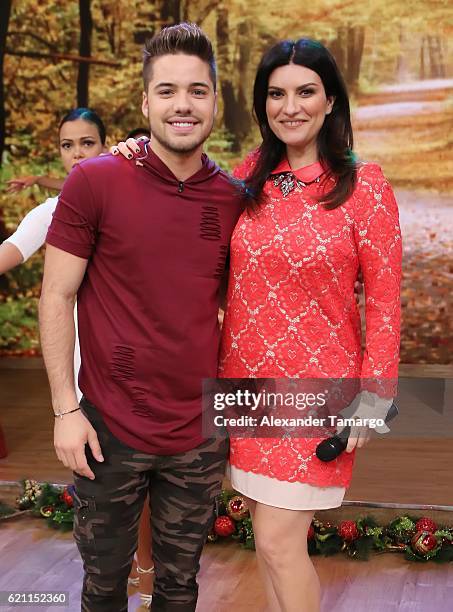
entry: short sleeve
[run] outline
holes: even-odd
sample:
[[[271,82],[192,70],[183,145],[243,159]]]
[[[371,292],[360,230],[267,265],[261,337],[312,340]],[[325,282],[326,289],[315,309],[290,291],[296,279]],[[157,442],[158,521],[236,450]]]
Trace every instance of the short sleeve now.
[[[94,198],[91,187],[86,176],[81,167],[77,165],[73,169],[64,184],[46,239],[47,243],[74,255],[85,259],[89,259],[94,249],[99,219],[98,209],[101,204]]]
[[[14,233],[4,241],[14,245],[21,252],[24,262],[35,253],[45,242],[47,232],[52,220],[52,215],[56,207],[58,201],[57,197],[49,198],[43,203],[35,207],[24,217]]]

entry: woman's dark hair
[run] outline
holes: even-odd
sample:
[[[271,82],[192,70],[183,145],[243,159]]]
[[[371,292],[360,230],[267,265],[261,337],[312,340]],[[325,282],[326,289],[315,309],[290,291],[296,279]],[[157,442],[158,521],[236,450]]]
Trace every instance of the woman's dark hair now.
[[[100,139],[102,144],[104,145],[106,140],[106,129],[104,123],[96,112],[89,108],[79,107],[68,112],[62,119],[59,126],[59,131],[65,123],[81,119],[95,125],[99,133]]]
[[[138,127],[133,129],[126,135],[126,139],[131,138],[135,138],[143,136],[150,138],[150,132],[149,128]]]
[[[245,179],[246,193],[251,195],[250,208],[256,209],[262,200],[264,183],[285,154],[285,144],[274,134],[269,125],[266,110],[266,102],[268,95],[268,86],[270,75],[276,68],[290,64],[301,65],[317,73],[321,79],[327,97],[333,96],[335,99],[331,113],[327,115],[318,136],[319,161],[327,166],[328,170],[325,178],[334,177],[336,181],[334,187],[320,198],[326,209],[332,209],[342,204],[352,193],[356,178],[356,164],[353,152],[353,140],[348,93],[341,74],[331,53],[319,42],[303,38],[296,41],[288,40],[277,43],[264,54],[258,67],[254,85],[253,110],[260,129],[263,141],[259,148],[257,161],[252,173]]]

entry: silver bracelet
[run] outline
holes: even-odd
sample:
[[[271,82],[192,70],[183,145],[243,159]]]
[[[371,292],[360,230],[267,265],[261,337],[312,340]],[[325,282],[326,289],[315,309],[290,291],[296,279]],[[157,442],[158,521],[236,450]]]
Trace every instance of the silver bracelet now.
[[[79,407],[75,409],[67,412],[59,413],[54,413],[54,416],[55,418],[60,417],[58,418],[62,419],[64,415],[70,414],[75,412],[81,409]]]

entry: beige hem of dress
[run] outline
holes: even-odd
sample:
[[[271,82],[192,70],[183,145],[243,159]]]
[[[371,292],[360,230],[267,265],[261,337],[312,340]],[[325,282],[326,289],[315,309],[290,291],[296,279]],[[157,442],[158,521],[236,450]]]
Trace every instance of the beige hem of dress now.
[[[346,487],[320,487],[305,483],[281,481],[271,477],[242,470],[229,464],[227,472],[233,488],[240,493],[260,503],[278,508],[293,510],[319,510],[335,508],[341,506],[346,491]]]

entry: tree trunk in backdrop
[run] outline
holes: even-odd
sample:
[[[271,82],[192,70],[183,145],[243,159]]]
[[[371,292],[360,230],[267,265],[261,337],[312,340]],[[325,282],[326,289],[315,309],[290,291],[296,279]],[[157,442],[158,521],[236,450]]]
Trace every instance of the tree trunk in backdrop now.
[[[93,25],[90,6],[91,0],[79,0],[80,34],[79,55],[83,57],[91,57],[91,42]],[[90,64],[86,62],[79,63],[77,85],[77,106],[82,107],[89,107],[89,78]]]
[[[3,67],[5,52],[7,34],[12,3],[12,0],[3,0],[0,3],[0,165],[1,167],[5,143],[5,101],[4,94],[3,71]],[[0,240],[3,240],[2,236],[0,235]],[[2,229],[0,226],[0,234]]]

